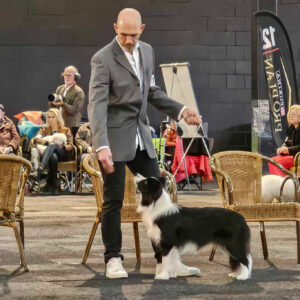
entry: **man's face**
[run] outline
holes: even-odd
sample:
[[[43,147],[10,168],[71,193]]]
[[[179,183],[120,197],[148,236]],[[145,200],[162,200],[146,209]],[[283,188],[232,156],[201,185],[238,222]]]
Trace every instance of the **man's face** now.
[[[141,24],[137,22],[119,22],[118,24],[114,24],[114,28],[117,34],[119,42],[120,43],[122,47],[131,52],[132,50],[135,46],[137,42],[145,27],[145,24]]]
[[[68,69],[66,68],[63,73],[64,81],[66,86],[70,86],[76,83],[75,78],[75,71],[71,69]]]

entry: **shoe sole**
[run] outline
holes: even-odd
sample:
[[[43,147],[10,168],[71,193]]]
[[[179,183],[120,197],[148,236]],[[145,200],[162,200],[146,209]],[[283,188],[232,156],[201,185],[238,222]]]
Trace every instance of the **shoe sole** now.
[[[116,275],[109,275],[111,276],[107,275],[106,276],[107,278],[112,279],[124,278],[128,278],[128,274],[119,275],[115,274]]]

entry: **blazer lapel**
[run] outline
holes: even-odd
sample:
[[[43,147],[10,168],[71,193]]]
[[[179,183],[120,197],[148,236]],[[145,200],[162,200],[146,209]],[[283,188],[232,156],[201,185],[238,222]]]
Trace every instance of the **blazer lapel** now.
[[[146,55],[144,49],[144,48],[140,42],[139,50],[140,56],[140,62],[142,67],[143,77],[143,91],[145,91],[146,74],[145,69],[146,71]]]
[[[124,51],[121,48],[116,40],[117,39],[114,39],[113,44],[113,51],[115,56],[115,60],[131,73],[134,76],[138,79],[128,60],[125,55]]]

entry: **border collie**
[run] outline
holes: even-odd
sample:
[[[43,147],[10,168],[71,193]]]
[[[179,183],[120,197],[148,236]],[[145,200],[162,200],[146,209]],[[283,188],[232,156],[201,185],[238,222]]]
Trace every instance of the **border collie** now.
[[[179,276],[200,275],[200,270],[196,268],[191,268],[183,264],[180,259],[180,254],[196,250],[209,243],[213,243],[219,245],[229,253],[229,260],[232,272],[228,275],[242,281],[251,277],[252,263],[252,259],[250,253],[250,231],[244,218],[236,212],[222,208],[191,208],[181,207],[171,202],[170,196],[164,189],[165,179],[161,178],[160,180],[153,177],[146,178],[138,174],[135,177],[135,182],[138,189],[142,195],[137,211],[141,213],[143,222],[146,227],[148,235],[151,239],[157,263],[155,279],[162,279],[166,280]]]

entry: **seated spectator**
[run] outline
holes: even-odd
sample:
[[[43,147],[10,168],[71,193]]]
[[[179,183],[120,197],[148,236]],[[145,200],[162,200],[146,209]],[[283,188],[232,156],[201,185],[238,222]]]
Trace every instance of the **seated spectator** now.
[[[92,146],[92,135],[89,122],[87,122],[80,126],[78,131],[76,135],[75,142],[76,140],[76,145],[81,147],[83,155],[82,155],[81,159],[83,159],[85,155],[92,152],[93,151]]]
[[[171,171],[171,166],[172,164],[175,151],[176,141],[177,136],[177,132],[175,123],[171,123],[171,125],[168,125],[166,130],[164,131],[163,136],[165,139],[165,160],[167,164],[167,170],[170,171]]]
[[[287,116],[287,118],[289,125],[287,132],[287,136],[284,143],[277,150],[277,155],[279,156],[272,157],[273,160],[281,164],[284,168],[289,169],[293,166],[294,157],[300,150],[300,105],[294,105],[290,107]],[[287,176],[279,170],[275,165],[269,164],[269,169],[271,174],[282,176]]]
[[[4,107],[1,103],[0,106],[0,154],[14,154],[16,153],[20,143],[20,138],[16,128],[13,122],[9,118],[5,116],[5,112]]]
[[[61,113],[56,109],[52,108],[47,111],[46,118],[46,125],[41,128],[35,138],[31,141],[38,146],[32,149],[32,158],[38,156],[38,152],[42,155],[42,159],[40,165],[37,170],[38,172],[38,178],[48,164],[49,171],[47,174],[47,185],[40,191],[48,193],[57,194],[59,190],[57,179],[57,165],[59,161],[64,161],[68,160],[74,146],[72,142],[73,138],[70,129],[64,126],[64,122]],[[47,147],[40,147],[45,146]]]

